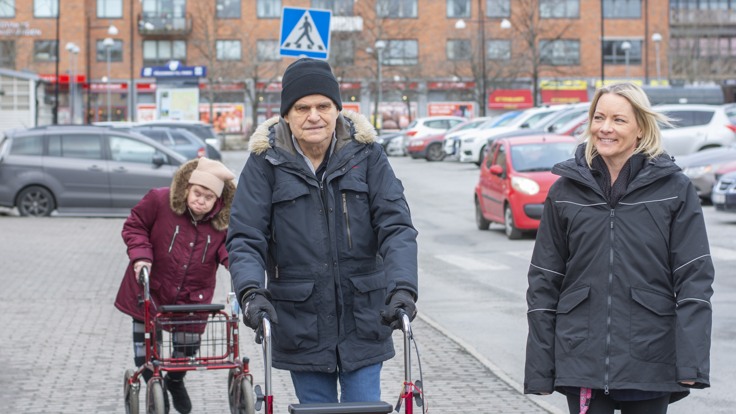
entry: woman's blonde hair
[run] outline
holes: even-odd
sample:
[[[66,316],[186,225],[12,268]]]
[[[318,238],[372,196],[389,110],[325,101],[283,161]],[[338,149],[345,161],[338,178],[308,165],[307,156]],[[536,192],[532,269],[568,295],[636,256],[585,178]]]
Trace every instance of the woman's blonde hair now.
[[[586,142],[585,157],[587,164],[591,168],[593,158],[598,155],[596,148],[591,139],[592,135],[591,128],[593,118],[596,112],[597,103],[604,94],[611,93],[625,98],[632,106],[636,121],[642,132],[642,136],[637,143],[634,153],[643,153],[652,158],[664,152],[659,124],[671,126],[670,119],[666,116],[653,110],[647,95],[639,86],[629,82],[624,82],[601,87],[596,92],[591,102],[588,117],[588,122],[584,132],[583,137]]]

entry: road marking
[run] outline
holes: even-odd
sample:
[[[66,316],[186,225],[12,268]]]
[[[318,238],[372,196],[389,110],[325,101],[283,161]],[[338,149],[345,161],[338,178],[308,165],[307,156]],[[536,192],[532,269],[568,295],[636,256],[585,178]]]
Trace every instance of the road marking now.
[[[488,261],[483,261],[475,259],[469,256],[461,255],[437,255],[436,258],[463,269],[471,271],[488,270],[505,270],[510,268],[505,265]]]

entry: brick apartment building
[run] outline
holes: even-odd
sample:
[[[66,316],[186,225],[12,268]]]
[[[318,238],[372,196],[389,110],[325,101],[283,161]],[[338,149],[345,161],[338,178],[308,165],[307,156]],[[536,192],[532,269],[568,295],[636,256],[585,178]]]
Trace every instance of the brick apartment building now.
[[[142,120],[160,116],[157,89],[193,82],[148,76],[144,68],[166,67],[172,60],[184,67],[203,67],[202,76],[194,79],[193,87],[199,90],[200,118],[209,120],[227,113],[236,113],[246,127],[278,113],[281,73],[293,59],[279,56],[282,7],[327,9],[332,11],[329,58],[340,81],[346,107],[369,115],[380,112],[386,129],[402,127],[410,117],[439,114],[460,113],[470,116],[539,104],[584,101],[601,82],[631,79],[646,85],[689,83],[707,80],[725,83],[734,71],[710,70],[707,65],[732,65],[736,54],[736,0],[267,0],[0,0],[0,67],[36,73],[47,80],[46,99],[58,99],[58,122]],[[681,63],[689,57],[698,61],[697,65]],[[217,127],[239,130],[241,125]],[[378,94],[379,65],[381,86]]]

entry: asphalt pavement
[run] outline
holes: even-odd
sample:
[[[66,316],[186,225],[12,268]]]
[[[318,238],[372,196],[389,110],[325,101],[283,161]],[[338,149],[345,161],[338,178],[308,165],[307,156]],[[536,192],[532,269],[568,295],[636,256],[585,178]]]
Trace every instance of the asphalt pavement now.
[[[124,413],[122,385],[124,371],[132,367],[131,319],[112,306],[127,260],[125,247],[121,237],[122,219],[53,217],[47,218],[24,218],[0,214],[0,316],[2,323],[0,334],[0,412],[33,414],[50,413]],[[440,326],[422,316],[419,302],[420,315],[412,325],[419,354],[412,352],[412,381],[422,379],[428,413],[560,413],[555,409],[522,394],[515,383],[507,378],[491,364],[456,340]],[[228,413],[226,370],[189,372],[186,382],[193,403],[193,413]],[[397,331],[394,336],[398,356],[384,364],[382,379],[382,399],[393,404],[397,402],[404,378],[402,333]],[[276,413],[287,413],[288,404],[296,402],[287,371],[273,370],[273,391]],[[254,344],[251,330],[243,327],[240,346],[242,354],[251,357],[250,370],[257,384],[264,384],[261,346]],[[229,274],[222,267],[218,273],[218,284],[215,302],[224,304],[230,287]],[[424,409],[417,407],[413,412],[420,413]]]

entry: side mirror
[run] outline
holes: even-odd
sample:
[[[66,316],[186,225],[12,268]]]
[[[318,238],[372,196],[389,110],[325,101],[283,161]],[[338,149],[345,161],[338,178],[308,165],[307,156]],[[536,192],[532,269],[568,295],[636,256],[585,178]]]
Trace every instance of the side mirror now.
[[[495,164],[490,167],[490,173],[496,175],[501,176],[503,173],[503,168],[501,165]]]
[[[155,153],[152,158],[152,162],[157,168],[160,167],[165,164],[166,161],[164,155],[163,155],[159,153]]]
[[[524,129],[525,128],[529,128],[530,126],[528,122],[527,122],[520,124],[520,128]]]

